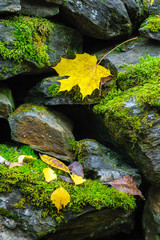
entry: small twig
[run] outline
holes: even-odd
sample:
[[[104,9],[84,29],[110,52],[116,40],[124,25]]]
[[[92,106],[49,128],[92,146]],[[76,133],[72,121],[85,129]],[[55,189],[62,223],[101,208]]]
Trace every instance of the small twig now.
[[[103,59],[107,56],[117,48],[126,43],[130,41],[137,40],[138,37],[134,37],[136,38],[132,38],[130,39],[125,41],[118,45],[114,48],[111,50],[106,54],[98,61],[97,65],[99,65]]]

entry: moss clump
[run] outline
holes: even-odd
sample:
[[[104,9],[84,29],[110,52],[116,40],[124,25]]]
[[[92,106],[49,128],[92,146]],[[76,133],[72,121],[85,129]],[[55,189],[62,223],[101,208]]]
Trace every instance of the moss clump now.
[[[154,14],[153,16],[148,16],[150,17],[145,20],[145,23],[142,24],[141,27],[149,29],[153,32],[158,32],[160,29],[160,18],[155,16]]]
[[[104,206],[115,209],[117,208],[121,208],[125,210],[133,210],[136,206],[135,199],[132,195],[118,191],[111,187],[104,186],[97,180],[87,180],[85,184],[81,185],[75,187],[74,184],[70,184],[63,181],[59,177],[57,181],[51,182],[49,184],[45,182],[43,173],[43,169],[47,167],[47,165],[39,159],[35,160],[31,160],[27,162],[24,162],[24,166],[20,167],[15,167],[10,169],[5,165],[1,165],[0,172],[1,180],[0,192],[13,191],[16,187],[21,191],[25,198],[26,202],[39,208],[43,209],[43,217],[50,215],[56,219],[58,223],[62,221],[65,217],[65,212],[68,210],[74,213],[77,213],[82,211],[84,207],[90,205],[96,209],[100,209]],[[50,197],[53,191],[60,187],[61,186],[67,190],[71,196],[71,201],[66,208],[57,213],[57,209],[55,207],[51,202]],[[8,147],[4,145],[0,145],[0,155],[6,158],[5,152],[7,151],[12,152],[12,156],[9,160],[15,162],[18,156],[22,153],[18,148],[16,153],[14,147]],[[56,170],[59,175],[61,170]]]
[[[160,105],[160,74],[159,70],[160,62],[160,57],[151,57],[147,56],[145,59],[141,58],[139,63],[134,65],[124,66],[128,69],[126,71],[118,74],[117,81],[119,89],[115,89],[109,92],[107,96],[97,105],[94,107],[94,111],[99,114],[99,113],[104,114],[106,125],[110,131],[115,131],[112,133],[119,141],[130,140],[126,137],[128,136],[132,142],[137,141],[137,137],[141,132],[141,125],[144,124],[150,126],[154,123],[150,122],[147,122],[147,114],[151,108],[155,108],[159,109]],[[131,99],[135,99],[136,103],[141,109],[141,114],[133,114],[130,109],[125,107],[126,102]],[[155,117],[156,119],[156,112]]]
[[[11,118],[14,114],[15,115],[22,112],[37,111],[49,112],[47,108],[41,105],[35,105],[31,104],[27,103],[29,104],[23,104],[18,107],[10,116]]]
[[[14,61],[16,65],[12,68],[14,69],[9,69],[11,71],[16,71],[19,67],[20,69],[20,63],[29,60],[33,61],[39,67],[46,65],[50,66],[49,56],[47,52],[48,48],[46,44],[45,45],[46,40],[50,35],[53,28],[53,24],[46,19],[33,17],[23,16],[16,16],[6,20],[1,21],[7,26],[11,26],[15,28],[12,32],[14,37],[13,46],[8,46],[8,42],[4,42],[0,41],[0,54],[3,59],[10,59]],[[3,67],[3,72],[8,70],[8,69],[7,69]]]
[[[6,209],[2,208],[0,208],[0,215],[3,216],[8,217],[6,218],[11,218],[15,220],[18,220],[17,216],[15,214],[11,213]]]
[[[26,198],[21,198],[19,202],[14,204],[13,206],[16,208],[20,208],[25,209],[27,207],[25,206],[24,205],[26,200],[24,199]]]

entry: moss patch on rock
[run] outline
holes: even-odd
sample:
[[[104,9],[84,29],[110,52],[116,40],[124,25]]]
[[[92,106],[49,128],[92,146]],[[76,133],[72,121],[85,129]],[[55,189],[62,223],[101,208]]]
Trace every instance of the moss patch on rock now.
[[[152,15],[150,16],[146,19],[144,23],[142,23],[141,27],[149,29],[153,32],[157,32],[160,31],[160,18],[155,16],[156,15]]]
[[[99,114],[104,114],[104,117],[106,125],[110,131],[114,130],[115,137],[120,141],[129,140],[125,137],[130,137],[130,140],[133,142],[137,141],[137,137],[141,132],[141,126],[144,124],[152,127],[152,122],[148,122],[147,117],[148,112],[152,109],[155,109],[155,118],[158,117],[158,113],[156,117],[156,112],[160,106],[160,74],[159,70],[160,62],[160,57],[154,57],[146,56],[146,58],[140,58],[140,62],[134,65],[130,65],[126,66],[126,71],[119,73],[117,77],[117,83],[118,87],[109,92],[103,100],[98,105],[94,106],[94,111]],[[131,99],[135,99],[135,103],[137,107],[141,108],[140,113],[134,115],[130,108],[125,107],[127,101],[130,101]]]
[[[28,60],[33,61],[39,67],[41,67],[45,65],[50,66],[50,62],[48,52],[48,46],[45,44],[47,37],[48,39],[53,29],[53,24],[49,21],[47,19],[41,18],[32,17],[24,16],[15,16],[1,22],[7,26],[12,26],[14,30],[12,32],[13,36],[13,40],[12,47],[7,45],[10,43],[0,41],[0,54],[3,59],[10,59],[14,61],[15,63],[15,69],[20,68],[20,63],[21,63]],[[6,68],[3,67],[2,71],[6,72]],[[7,71],[9,70],[8,68]]]
[[[55,218],[58,223],[65,218],[66,211],[69,211],[73,213],[77,213],[82,211],[86,206],[91,206],[99,210],[104,206],[115,209],[117,208],[121,208],[127,211],[130,210],[134,210],[136,206],[135,199],[132,195],[118,191],[111,187],[105,186],[99,183],[101,181],[88,179],[84,184],[77,186],[65,182],[58,177],[58,180],[49,183],[45,182],[43,171],[44,168],[49,167],[44,162],[37,158],[37,160],[29,160],[21,167],[15,167],[10,169],[5,165],[1,165],[0,172],[0,183],[1,181],[0,190],[1,193],[5,192],[12,191],[17,187],[24,196],[26,202],[39,208],[43,209],[43,217],[46,217],[48,214]],[[5,158],[12,162],[18,161],[18,156],[28,154],[36,157],[35,152],[27,146],[23,146],[19,148],[15,147],[9,147],[5,145],[0,145],[0,155]],[[51,202],[50,197],[53,191],[60,187],[61,186],[67,190],[71,196],[71,201],[66,208],[57,213],[57,209],[55,207]],[[57,174],[64,175],[68,173],[61,172],[60,170],[55,170]]]

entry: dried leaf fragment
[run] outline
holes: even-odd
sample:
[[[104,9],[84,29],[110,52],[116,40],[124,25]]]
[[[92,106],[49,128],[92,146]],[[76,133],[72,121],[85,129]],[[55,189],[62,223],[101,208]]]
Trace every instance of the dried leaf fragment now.
[[[112,181],[107,182],[107,184],[109,184],[116,189],[120,190],[120,191],[128,193],[134,195],[139,195],[144,201],[144,196],[143,196],[141,191],[137,188],[136,183],[133,179],[132,177],[128,176],[123,176],[122,178],[118,178]]]
[[[51,200],[52,202],[56,207],[59,213],[60,208],[61,210],[63,206],[64,208],[70,201],[70,197],[69,193],[63,188],[61,187],[57,189],[51,194]]]
[[[40,157],[42,161],[43,161],[49,165],[55,168],[59,169],[68,173],[70,173],[69,169],[68,168],[64,163],[53,157],[51,157],[47,155],[41,155]]]
[[[52,181],[53,180],[57,180],[57,176],[54,171],[50,168],[44,168],[43,171],[45,177],[45,181],[48,182]]]

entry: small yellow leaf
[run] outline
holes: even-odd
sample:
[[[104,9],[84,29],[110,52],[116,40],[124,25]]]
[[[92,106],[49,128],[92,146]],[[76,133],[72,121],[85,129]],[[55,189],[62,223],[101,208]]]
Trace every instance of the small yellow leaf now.
[[[61,210],[63,206],[64,208],[70,201],[70,197],[69,193],[63,188],[61,187],[57,189],[51,194],[51,200],[52,202],[56,207],[59,213],[60,208]]]
[[[53,181],[51,180],[56,180],[57,178],[57,176],[54,171],[50,168],[44,168],[43,171],[45,177],[45,181],[48,182]]]
[[[59,92],[62,91],[70,91],[74,86],[78,85],[83,98],[88,95],[91,95],[94,90],[99,88],[101,80],[102,77],[106,77],[110,75],[111,75],[110,70],[107,69],[102,66],[98,65],[97,64],[97,60],[96,56],[93,56],[86,53],[82,53],[84,54],[76,54],[76,58],[74,59],[67,59],[61,58],[61,61],[54,67],[53,67],[59,75],[60,76],[68,76],[69,78],[67,79],[59,80],[61,84],[60,87]]]
[[[42,161],[43,161],[53,167],[59,169],[68,173],[70,173],[69,169],[64,163],[53,157],[51,157],[47,155],[41,155],[40,157]]]
[[[150,1],[151,7],[154,2],[154,0],[150,0]]]
[[[75,174],[72,175],[70,175],[75,184],[75,185],[79,185],[85,182],[87,180],[82,178],[82,177]]]

